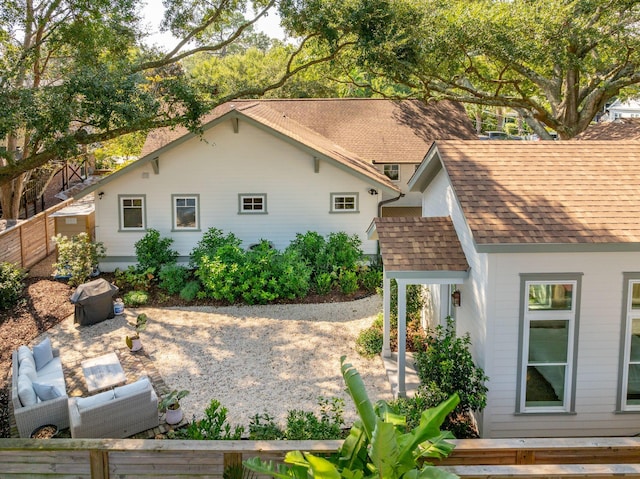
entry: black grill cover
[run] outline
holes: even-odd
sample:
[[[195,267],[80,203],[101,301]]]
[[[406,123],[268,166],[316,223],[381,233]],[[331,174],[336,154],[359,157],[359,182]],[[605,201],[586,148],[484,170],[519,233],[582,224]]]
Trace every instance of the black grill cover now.
[[[88,325],[95,324],[114,317],[113,304],[113,298],[118,291],[117,287],[104,279],[98,279],[79,285],[74,293],[70,296],[70,301],[75,304],[74,322],[80,325]]]

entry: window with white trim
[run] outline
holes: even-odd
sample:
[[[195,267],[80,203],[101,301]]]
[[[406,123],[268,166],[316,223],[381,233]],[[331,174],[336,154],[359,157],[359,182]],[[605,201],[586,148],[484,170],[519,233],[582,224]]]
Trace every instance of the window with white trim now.
[[[199,227],[199,195],[172,195],[173,217],[173,230],[197,230]]]
[[[358,212],[358,193],[331,193],[331,213],[351,213]]]
[[[622,404],[618,406],[621,410],[640,411],[640,274],[634,275],[626,274],[625,277],[624,312],[624,337],[622,371],[621,392]]]
[[[572,280],[569,276],[550,275],[548,279],[538,279],[539,275],[523,275],[520,342],[521,347],[517,412],[571,412],[574,407],[574,378],[579,292],[579,278],[574,275]]]
[[[145,196],[123,196],[119,196],[120,218],[120,230],[144,230],[146,226],[145,223]]]
[[[386,164],[384,165],[383,166],[383,172],[390,180],[394,181],[398,181],[399,179],[399,165],[397,164]]]
[[[267,194],[239,194],[239,214],[267,214]]]

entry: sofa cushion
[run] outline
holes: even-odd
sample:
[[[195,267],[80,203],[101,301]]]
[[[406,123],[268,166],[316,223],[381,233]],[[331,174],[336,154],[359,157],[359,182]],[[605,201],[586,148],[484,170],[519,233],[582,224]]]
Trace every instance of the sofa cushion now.
[[[31,349],[24,345],[23,345],[18,348],[18,362],[21,363],[25,358],[29,358],[33,360],[33,355]]]
[[[114,399],[114,394],[113,390],[109,390],[89,397],[83,398],[77,398],[76,403],[78,407],[78,410],[89,408],[97,405],[102,404]]]
[[[35,405],[37,403],[37,399],[35,391],[34,391],[32,382],[26,375],[18,376],[18,396],[23,407]]]
[[[52,385],[34,382],[33,383],[33,388],[38,398],[42,401],[46,401],[50,400],[55,399],[62,396],[62,395],[58,388]]]
[[[31,381],[37,381],[37,373],[35,367],[35,365],[28,361],[24,361],[19,365],[18,376],[25,375],[31,379]]]
[[[53,359],[53,353],[50,339],[47,337],[41,342],[33,347],[33,355],[35,362],[37,372]]]
[[[138,380],[130,384],[114,388],[114,392],[115,398],[119,398],[127,396],[146,390],[150,388],[150,383],[148,377],[143,377]]]

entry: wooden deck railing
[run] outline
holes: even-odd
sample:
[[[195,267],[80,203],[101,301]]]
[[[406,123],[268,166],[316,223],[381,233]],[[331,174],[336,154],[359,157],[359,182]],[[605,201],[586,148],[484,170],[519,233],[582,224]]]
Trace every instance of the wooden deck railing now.
[[[289,450],[300,450],[323,454],[334,452],[341,445],[339,441],[210,441],[75,439],[36,440],[26,439],[0,439],[0,476],[4,479],[33,478],[67,479],[74,478],[101,479],[166,478],[221,479],[226,468],[245,459],[258,456],[265,460],[280,461]],[[559,478],[580,477],[587,478],[640,477],[640,438],[592,438],[588,439],[517,439],[495,440],[458,440],[453,454],[438,465],[465,478],[525,478]]]

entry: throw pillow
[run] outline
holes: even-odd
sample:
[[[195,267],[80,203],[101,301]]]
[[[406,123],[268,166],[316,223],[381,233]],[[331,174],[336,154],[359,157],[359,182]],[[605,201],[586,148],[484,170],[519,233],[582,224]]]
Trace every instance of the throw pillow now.
[[[52,385],[44,384],[33,382],[33,388],[38,398],[42,401],[46,401],[54,399],[61,397],[61,393],[59,391],[56,387]]]
[[[131,395],[150,388],[150,384],[147,377],[143,377],[133,383],[118,387],[114,389],[115,398],[119,398]]]
[[[102,404],[114,399],[114,394],[113,390],[109,390],[89,397],[83,398],[77,398],[76,403],[79,410]]]
[[[53,353],[50,339],[47,337],[41,342],[33,347],[33,355],[35,362],[36,370],[38,371],[53,359]]]
[[[37,398],[35,392],[33,388],[32,381],[25,375],[18,377],[18,395],[21,403],[23,407],[35,405],[37,402]]]
[[[29,358],[33,359],[33,355],[30,349],[26,346],[23,345],[18,348],[17,354],[18,358],[18,362],[21,363],[25,358]]]
[[[35,370],[36,370],[36,366],[35,361],[32,355],[28,356],[30,357],[26,357],[19,361],[19,371],[21,371],[23,367],[28,366],[26,367],[31,367]]]
[[[24,361],[19,367],[18,377],[25,375],[32,381],[37,380],[37,375],[35,365],[28,361]]]

